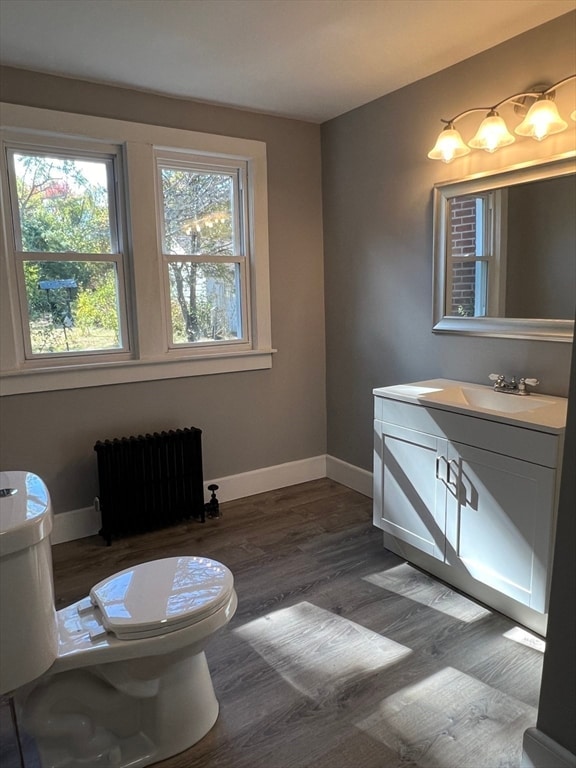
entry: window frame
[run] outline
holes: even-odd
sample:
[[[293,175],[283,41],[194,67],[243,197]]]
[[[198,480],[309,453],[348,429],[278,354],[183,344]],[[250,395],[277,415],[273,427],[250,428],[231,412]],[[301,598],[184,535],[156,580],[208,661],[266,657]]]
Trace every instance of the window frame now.
[[[91,356],[90,360],[57,362],[25,360],[19,337],[19,300],[14,264],[5,247],[6,257],[0,259],[0,325],[1,329],[0,360],[0,394],[4,395],[243,371],[267,369],[272,366],[270,291],[268,237],[267,161],[265,142],[152,125],[0,103],[1,141],[62,145],[64,136],[67,145],[119,146],[123,157],[122,178],[126,190],[125,217],[127,317],[131,335],[131,353],[123,357],[115,353],[113,359]],[[212,164],[242,162],[246,164],[245,204],[250,226],[245,235],[249,252],[246,269],[249,338],[245,344],[214,344],[195,349],[185,346],[169,347],[165,297],[163,287],[163,265],[159,255],[156,170],[155,156],[168,152],[192,154]],[[4,244],[8,242],[8,224],[4,204],[0,227]],[[6,170],[2,168],[1,198],[7,199]]]
[[[221,353],[243,349],[250,349],[252,344],[252,323],[249,309],[250,285],[250,265],[251,259],[249,234],[251,226],[246,193],[249,187],[248,166],[245,160],[222,158],[216,160],[190,153],[164,150],[155,150],[158,233],[158,251],[162,264],[162,274],[164,290],[164,309],[168,348],[173,354],[186,349],[191,355],[202,354],[208,348],[219,348]],[[163,168],[225,174],[232,178],[233,197],[234,241],[239,243],[238,253],[231,256],[217,256],[213,254],[189,254],[176,256],[165,252],[165,221],[161,172]],[[239,264],[240,277],[239,297],[241,312],[242,338],[235,340],[212,340],[183,343],[174,341],[170,304],[169,264],[172,262]]]
[[[68,141],[63,145],[57,141],[41,138],[37,141],[24,142],[8,139],[3,141],[2,152],[3,176],[7,186],[7,201],[5,217],[7,248],[13,258],[19,308],[18,329],[18,346],[21,352],[22,363],[31,367],[39,365],[60,366],[93,362],[94,358],[110,361],[117,359],[129,359],[131,355],[131,333],[129,324],[126,253],[126,232],[122,175],[122,157],[119,147],[110,145],[94,145],[88,141],[84,144]],[[36,251],[25,251],[22,247],[21,222],[13,156],[22,153],[27,155],[101,161],[106,164],[110,237],[110,253],[96,253]],[[98,262],[112,262],[116,268],[119,329],[121,342],[117,348],[49,353],[33,353],[32,346],[24,268],[25,261]]]
[[[473,263],[475,267],[475,280],[474,319],[498,316],[504,310],[505,296],[506,232],[503,224],[507,217],[507,190],[495,189],[493,190],[467,193],[446,198],[444,232],[445,232],[446,274],[443,313],[444,318],[456,318],[451,312],[453,288],[453,263]],[[451,246],[452,234],[451,218],[453,201],[461,197],[475,198],[474,212],[477,247],[474,253],[453,255]]]

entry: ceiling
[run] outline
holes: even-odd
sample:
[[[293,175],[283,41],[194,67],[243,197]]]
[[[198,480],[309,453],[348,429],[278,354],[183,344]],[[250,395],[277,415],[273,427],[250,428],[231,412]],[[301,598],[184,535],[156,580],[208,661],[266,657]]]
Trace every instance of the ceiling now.
[[[576,0],[0,0],[0,60],[3,64],[189,98],[317,122],[324,121],[449,66],[576,8]]]

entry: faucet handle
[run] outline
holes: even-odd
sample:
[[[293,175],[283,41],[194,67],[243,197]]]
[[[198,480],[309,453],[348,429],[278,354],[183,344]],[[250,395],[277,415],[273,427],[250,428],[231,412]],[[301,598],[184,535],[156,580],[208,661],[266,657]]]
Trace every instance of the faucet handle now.
[[[501,380],[505,377],[503,375],[494,373],[490,373],[492,374],[489,374],[488,378],[493,381]]]
[[[530,394],[528,390],[526,385],[535,386],[540,383],[538,379],[534,378],[521,378],[518,384],[518,394],[525,395]]]

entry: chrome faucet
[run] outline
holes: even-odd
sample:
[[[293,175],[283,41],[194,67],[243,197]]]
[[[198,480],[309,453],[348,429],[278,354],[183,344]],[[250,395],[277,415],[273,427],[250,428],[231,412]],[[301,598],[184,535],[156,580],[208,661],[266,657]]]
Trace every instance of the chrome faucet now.
[[[490,374],[489,379],[495,382],[493,387],[495,391],[503,393],[521,395],[529,395],[530,393],[526,386],[535,386],[540,383],[538,379],[532,378],[520,378],[518,381],[514,375],[509,382],[503,374]]]

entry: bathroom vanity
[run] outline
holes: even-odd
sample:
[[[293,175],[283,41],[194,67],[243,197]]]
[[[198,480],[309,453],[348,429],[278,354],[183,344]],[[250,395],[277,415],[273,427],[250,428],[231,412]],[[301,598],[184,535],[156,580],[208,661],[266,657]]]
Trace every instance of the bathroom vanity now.
[[[542,635],[546,632],[547,606],[567,405],[567,399],[533,394],[522,396],[496,392],[490,387],[449,380],[440,379],[375,389],[374,452],[374,524],[383,530],[384,547]]]

